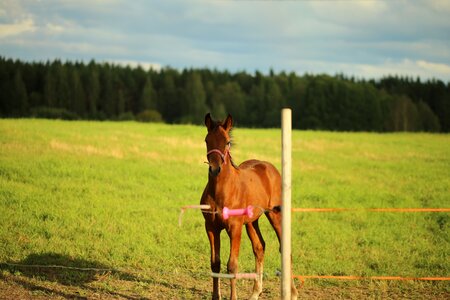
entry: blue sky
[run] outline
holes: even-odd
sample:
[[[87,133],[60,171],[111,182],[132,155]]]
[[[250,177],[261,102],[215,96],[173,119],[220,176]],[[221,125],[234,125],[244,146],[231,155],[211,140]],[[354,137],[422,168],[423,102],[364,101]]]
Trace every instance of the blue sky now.
[[[233,72],[243,70],[252,73],[256,70],[266,73],[270,70],[303,73],[326,73],[332,75],[340,73],[361,78],[379,78],[385,75],[419,76],[423,79],[435,78],[450,82],[450,0],[330,1],[194,1],[184,0],[138,1],[114,0],[40,1],[0,0],[0,55],[9,58],[17,58],[29,61],[41,61],[57,59],[108,62],[158,68],[166,66],[177,68],[215,68]]]

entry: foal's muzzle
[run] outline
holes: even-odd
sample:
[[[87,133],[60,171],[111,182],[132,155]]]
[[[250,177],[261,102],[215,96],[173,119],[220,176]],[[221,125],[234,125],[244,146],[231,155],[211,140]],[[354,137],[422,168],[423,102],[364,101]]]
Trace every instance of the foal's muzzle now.
[[[222,151],[221,151],[217,149],[213,149],[209,151],[208,150],[207,154],[209,165],[209,174],[214,177],[218,176],[221,171],[221,164],[222,163],[225,164],[226,164],[226,155],[228,155],[229,154],[227,148],[223,154]],[[221,159],[221,163],[213,163],[212,164],[209,158],[209,154],[210,156],[211,154],[215,154],[220,156]]]
[[[209,174],[214,177],[218,176],[221,171],[221,167],[219,165],[218,167],[214,169],[210,166],[209,169]]]

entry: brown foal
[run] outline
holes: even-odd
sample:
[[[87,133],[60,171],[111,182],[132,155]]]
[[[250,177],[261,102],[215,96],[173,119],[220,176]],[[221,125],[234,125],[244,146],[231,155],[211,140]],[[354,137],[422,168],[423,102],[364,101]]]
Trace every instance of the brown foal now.
[[[253,250],[256,260],[256,270],[257,276],[250,299],[257,299],[262,291],[263,267],[265,244],[258,225],[258,219],[264,212],[275,231],[280,242],[281,236],[281,176],[277,169],[268,162],[256,160],[249,160],[242,163],[238,167],[234,165],[230,155],[231,138],[230,133],[233,123],[231,114],[222,122],[212,120],[209,113],[205,117],[205,122],[208,132],[205,139],[209,166],[208,182],[202,195],[201,204],[210,205],[212,211],[204,211],[205,227],[210,242],[211,252],[211,270],[216,273],[220,273],[220,232],[225,229],[230,239],[230,255],[227,266],[228,274],[236,274],[238,270],[238,258],[241,240],[242,228],[245,224],[247,234],[251,241]],[[234,216],[225,220],[221,214],[224,207],[231,209],[240,209],[248,207],[250,204],[255,208],[253,216]],[[219,278],[213,278],[213,292],[212,299],[221,299]],[[237,299],[236,286],[236,279],[231,279],[231,299]],[[297,292],[293,280],[291,286],[293,300],[297,298]]]

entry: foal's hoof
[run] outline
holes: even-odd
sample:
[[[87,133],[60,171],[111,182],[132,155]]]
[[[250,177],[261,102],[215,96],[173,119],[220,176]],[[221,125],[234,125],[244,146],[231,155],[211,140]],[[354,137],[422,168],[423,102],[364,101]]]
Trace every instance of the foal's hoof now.
[[[250,296],[249,300],[258,300],[260,295],[262,292],[262,287],[259,291],[257,290],[258,291],[253,291],[252,295]]]
[[[261,292],[252,292],[254,293],[250,296],[249,300],[258,300],[259,298],[259,294],[260,296]]]

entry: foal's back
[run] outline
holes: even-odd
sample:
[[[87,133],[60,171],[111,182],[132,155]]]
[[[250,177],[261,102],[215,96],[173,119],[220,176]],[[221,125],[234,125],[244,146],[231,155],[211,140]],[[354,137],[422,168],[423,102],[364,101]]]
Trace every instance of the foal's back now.
[[[239,165],[239,176],[241,180],[243,192],[247,194],[246,200],[248,199],[247,205],[258,205],[265,208],[272,208],[281,204],[281,176],[278,170],[269,162],[257,160],[247,160]]]

